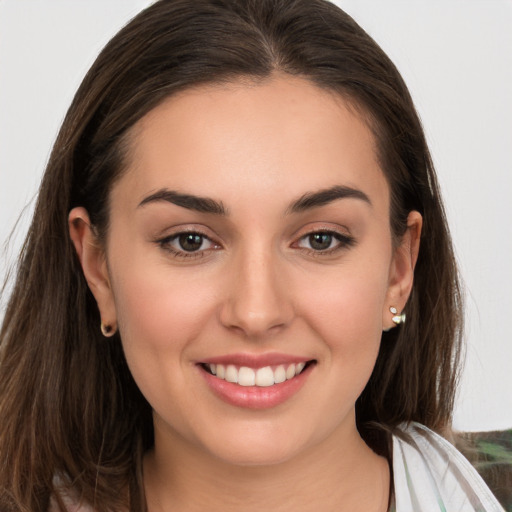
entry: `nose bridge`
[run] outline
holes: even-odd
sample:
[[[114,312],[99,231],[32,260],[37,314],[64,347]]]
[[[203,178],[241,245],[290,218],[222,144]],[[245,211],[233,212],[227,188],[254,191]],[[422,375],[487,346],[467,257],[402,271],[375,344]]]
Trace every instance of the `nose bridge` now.
[[[283,288],[283,277],[278,251],[274,250],[272,244],[253,240],[250,245],[240,249],[234,259],[231,271],[232,276],[230,289],[222,310],[222,321],[228,327],[241,329],[248,337],[261,336],[278,327],[282,327],[288,323],[291,317],[292,307]]]

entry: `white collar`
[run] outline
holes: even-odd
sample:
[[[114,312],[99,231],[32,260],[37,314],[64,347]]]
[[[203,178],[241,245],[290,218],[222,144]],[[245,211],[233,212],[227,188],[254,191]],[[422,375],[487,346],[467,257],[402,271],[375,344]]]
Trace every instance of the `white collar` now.
[[[393,437],[393,465],[394,495],[396,512],[505,512],[480,476],[462,454],[446,440],[428,428],[418,423],[400,425],[397,433]]]

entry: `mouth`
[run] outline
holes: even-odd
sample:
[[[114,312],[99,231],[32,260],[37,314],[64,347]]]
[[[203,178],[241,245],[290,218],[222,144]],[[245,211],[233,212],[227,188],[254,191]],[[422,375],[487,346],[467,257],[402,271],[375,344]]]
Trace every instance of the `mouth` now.
[[[257,368],[253,368],[248,366],[239,366],[234,364],[206,363],[200,363],[199,366],[206,372],[218,379],[244,387],[261,387],[267,388],[281,384],[296,378],[304,372],[308,368],[316,363],[315,359],[299,362],[265,366]]]
[[[269,409],[289,401],[298,393],[308,380],[317,364],[317,360],[288,354],[270,353],[262,354],[234,353],[232,354],[215,357],[196,362],[196,366],[212,393],[225,402],[236,407],[248,409]]]

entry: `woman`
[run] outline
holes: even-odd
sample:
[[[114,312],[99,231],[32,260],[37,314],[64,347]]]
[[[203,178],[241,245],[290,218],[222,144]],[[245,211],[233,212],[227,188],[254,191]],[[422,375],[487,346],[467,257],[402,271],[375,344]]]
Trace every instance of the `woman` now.
[[[488,510],[502,510],[476,474],[449,444],[432,431],[448,435],[460,350],[460,300],[456,268],[435,175],[421,127],[406,87],[394,66],[365,32],[343,12],[323,0],[198,0],[159,1],[141,13],[106,46],[84,80],[64,121],[49,162],[1,333],[0,402],[1,504],[5,510],[259,510],[264,506],[280,510]]]

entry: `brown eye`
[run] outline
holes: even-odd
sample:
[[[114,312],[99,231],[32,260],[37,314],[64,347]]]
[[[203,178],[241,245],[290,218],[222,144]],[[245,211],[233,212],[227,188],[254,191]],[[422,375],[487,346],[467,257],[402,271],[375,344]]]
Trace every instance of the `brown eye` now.
[[[332,234],[328,233],[316,233],[309,235],[309,244],[312,249],[320,251],[325,250],[330,248],[334,238]]]
[[[189,231],[191,232],[181,232],[157,241],[158,245],[163,249],[169,252],[176,258],[196,257],[203,256],[209,251],[221,248],[207,236],[199,232]]]
[[[316,231],[305,235],[299,239],[297,245],[298,247],[317,254],[330,254],[340,250],[346,249],[354,245],[355,241],[353,237],[333,231]]]
[[[191,252],[198,251],[202,247],[205,237],[199,234],[195,233],[184,233],[179,235],[177,240],[179,244],[179,248],[187,252]]]

